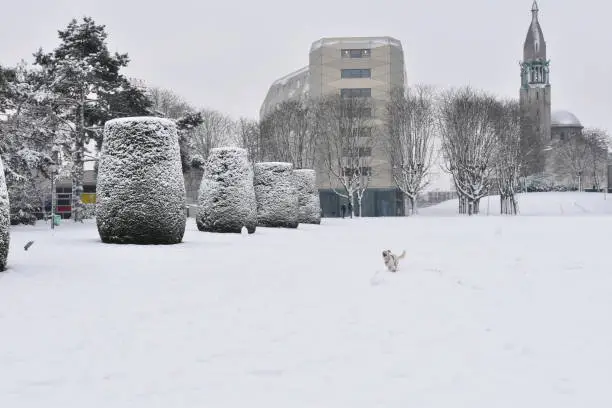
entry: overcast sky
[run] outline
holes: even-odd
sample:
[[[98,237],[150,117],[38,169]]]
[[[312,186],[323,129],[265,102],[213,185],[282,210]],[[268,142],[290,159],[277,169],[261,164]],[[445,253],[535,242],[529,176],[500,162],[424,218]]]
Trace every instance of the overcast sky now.
[[[0,65],[15,65],[21,58],[31,62],[31,54],[39,47],[49,51],[58,44],[57,30],[65,27],[72,17],[92,16],[97,23],[106,25],[111,51],[128,52],[132,61],[124,73],[144,80],[151,85],[172,89],[197,107],[214,108],[232,115],[256,118],[262,101],[272,81],[307,64],[310,44],[323,36],[392,36],[403,42],[409,82],[449,86],[472,85],[505,97],[518,97],[519,67],[523,44],[531,18],[531,0],[349,0],[309,0],[304,2],[271,0],[239,1],[175,0],[171,1],[89,0],[22,0],[18,2],[3,2],[0,15]],[[576,114],[584,125],[612,129],[612,36],[609,25],[612,6],[605,0],[541,0],[539,4],[541,22],[551,63],[552,109],[566,109]]]

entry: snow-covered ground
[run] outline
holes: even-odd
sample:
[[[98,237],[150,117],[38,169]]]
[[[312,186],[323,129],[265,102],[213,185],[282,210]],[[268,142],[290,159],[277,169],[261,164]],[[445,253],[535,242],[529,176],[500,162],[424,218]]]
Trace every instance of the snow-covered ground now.
[[[603,193],[553,192],[543,193],[524,193],[516,194],[520,215],[541,216],[590,215],[612,215],[612,195]],[[418,210],[420,215],[431,215],[438,216],[457,215],[458,209],[458,200],[454,199],[429,207]],[[481,215],[500,215],[500,209],[499,196],[492,196],[481,199],[480,210]]]
[[[13,228],[8,272],[0,274],[0,407],[9,407],[305,407],[467,407],[474,408],[611,407],[612,370],[612,257],[612,216],[501,217],[428,217],[337,220],[324,219],[321,226],[303,225],[296,230],[260,229],[251,236],[199,233],[190,218],[184,243],[173,246],[122,246],[100,244],[94,223],[65,223],[53,232],[44,224]],[[382,272],[381,250],[408,251],[398,274]],[[36,242],[27,252],[22,247],[31,238]]]

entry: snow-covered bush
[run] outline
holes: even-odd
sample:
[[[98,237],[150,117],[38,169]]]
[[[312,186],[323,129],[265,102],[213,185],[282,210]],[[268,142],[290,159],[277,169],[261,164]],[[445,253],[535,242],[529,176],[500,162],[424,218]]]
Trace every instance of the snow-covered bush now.
[[[263,162],[254,164],[254,183],[257,206],[257,225],[264,227],[298,228],[298,198],[293,175],[293,167],[291,163],[277,162]]]
[[[578,187],[565,185],[559,182],[554,174],[541,173],[525,177],[521,182],[521,189],[524,189],[528,192],[557,192],[576,191]]]
[[[306,224],[320,224],[321,220],[321,211],[319,194],[316,185],[316,174],[315,170],[309,169],[298,169],[294,171],[294,177],[298,198],[298,222]]]
[[[198,209],[196,219],[197,226],[200,231],[237,233],[241,232],[243,225],[250,234],[256,231],[257,216],[253,178],[253,171],[249,162],[246,149],[231,147],[224,147],[222,148],[213,148],[204,166],[204,172],[199,190]]]
[[[176,126],[171,120],[153,117],[130,117],[106,121],[98,173],[96,215],[98,230],[102,241],[108,243],[161,244],[173,244],[181,242],[184,234],[186,222],[186,206],[185,189]]]
[[[9,251],[10,235],[9,229],[10,219],[10,206],[7,186],[6,183],[3,164],[0,158],[0,271],[4,271],[6,268],[6,263]]]
[[[37,218],[35,214],[35,209],[32,205],[27,204],[16,210],[14,209],[10,209],[10,225],[35,225],[37,221]]]

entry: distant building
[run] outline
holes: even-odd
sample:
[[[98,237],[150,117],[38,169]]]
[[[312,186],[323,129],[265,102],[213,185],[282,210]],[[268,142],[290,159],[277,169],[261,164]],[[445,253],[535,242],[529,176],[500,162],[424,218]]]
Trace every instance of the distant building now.
[[[552,112],[551,129],[551,140],[556,141],[562,141],[567,140],[574,136],[578,136],[582,134],[583,127],[580,121],[573,113],[562,110]]]
[[[310,74],[309,67],[307,66],[274,81],[270,87],[260,110],[260,119],[264,118],[273,111],[275,107],[285,101],[296,100],[305,100],[309,98]]]
[[[390,37],[336,37],[323,38],[312,43],[309,54],[309,65],[274,81],[270,87],[260,110],[261,119],[271,112],[275,107],[284,101],[296,99],[314,99],[329,95],[338,95],[349,97],[371,98],[374,103],[373,119],[382,123],[385,112],[385,107],[392,89],[405,86],[406,78],[403,49],[400,41]],[[384,147],[381,143],[371,151],[372,159],[372,180],[362,202],[362,216],[391,216],[404,214],[404,196],[394,184]],[[317,166],[317,179],[321,200],[321,206],[325,216],[336,216],[340,214],[340,207],[343,203],[339,196],[333,192],[332,187],[340,187],[331,184],[322,166]]]
[[[550,59],[547,61],[546,44],[538,16],[539,10],[537,1],[534,1],[531,10],[532,18],[523,47],[523,60],[520,65],[521,71],[520,103],[521,111],[521,138],[523,142],[523,154],[529,156],[538,154],[533,147],[538,145],[545,149],[549,146],[554,147],[555,142],[567,140],[573,136],[582,134],[583,126],[580,121],[573,113],[563,110],[556,110],[551,113],[551,88],[549,72]],[[533,166],[526,170],[528,174],[540,173],[550,169],[551,164],[546,161],[549,155],[541,154],[541,160],[530,160]]]
[[[531,12],[532,18],[523,47],[523,59],[520,65],[521,69],[521,83],[519,100],[521,112],[521,139],[523,143],[523,154],[528,157],[531,168],[527,169],[528,175],[544,171],[544,162],[542,152],[538,150],[537,146],[545,146],[551,138],[551,89],[549,73],[549,61],[546,54],[546,43],[538,18],[539,9],[536,1],[534,1]]]

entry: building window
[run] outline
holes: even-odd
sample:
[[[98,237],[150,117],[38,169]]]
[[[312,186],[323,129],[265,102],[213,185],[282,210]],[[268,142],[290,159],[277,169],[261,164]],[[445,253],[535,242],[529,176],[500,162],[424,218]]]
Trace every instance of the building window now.
[[[370,157],[372,154],[372,148],[370,147],[359,147],[357,151],[357,149],[345,148],[343,150],[343,156],[346,157]]]
[[[343,49],[342,48],[341,53],[342,58],[369,58],[371,50],[369,49]]]
[[[341,72],[341,78],[371,78],[371,69],[342,69]]]
[[[345,98],[360,97],[371,97],[371,88],[342,88],[340,91],[341,97]]]
[[[351,177],[356,174],[359,174],[359,170],[360,171],[360,175],[365,177],[373,175],[372,174],[372,169],[373,168],[364,166],[359,168],[361,169],[357,169],[346,167],[343,169],[345,177]]]

